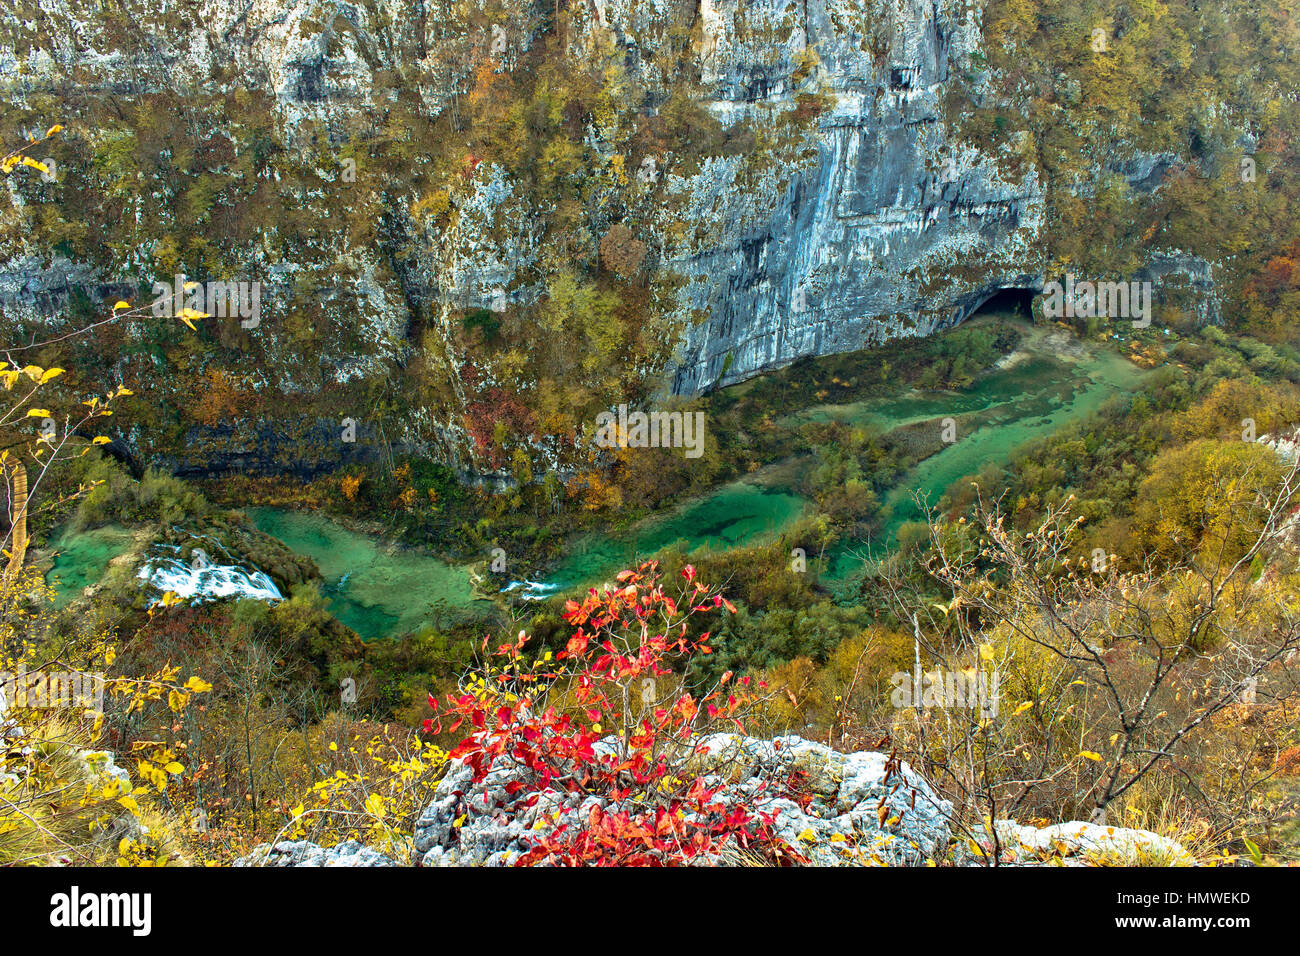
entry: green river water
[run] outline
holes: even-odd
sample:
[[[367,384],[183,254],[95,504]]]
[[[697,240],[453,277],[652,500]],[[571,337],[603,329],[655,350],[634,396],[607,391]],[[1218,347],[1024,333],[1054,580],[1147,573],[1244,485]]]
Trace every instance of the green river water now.
[[[832,580],[843,579],[860,561],[862,556],[894,546],[898,529],[906,522],[924,519],[922,502],[933,506],[952,484],[990,464],[1006,463],[1016,447],[1029,440],[1046,436],[1067,422],[1093,414],[1109,397],[1134,390],[1146,373],[1117,354],[1098,351],[1072,361],[1036,353],[1009,368],[996,370],[956,397],[961,401],[947,406],[943,397],[929,397],[885,403],[883,407],[868,410],[869,419],[883,414],[887,420],[876,422],[887,429],[889,416],[896,416],[891,427],[967,412],[987,412],[978,427],[939,452],[918,464],[882,498],[885,520],[877,543],[855,542],[837,550],[822,577]]]
[[[1112,396],[1134,390],[1146,373],[1113,351],[1087,347],[1056,332],[1024,326],[1026,339],[1013,361],[982,376],[968,388],[956,391],[918,392],[849,404],[815,406],[788,416],[777,424],[792,429],[805,422],[837,420],[889,430],[911,424],[982,412],[978,427],[905,473],[881,501],[886,516],[876,542],[850,541],[828,556],[822,580],[840,581],[859,565],[864,556],[892,547],[901,524],[923,518],[916,496],[935,504],[951,484],[991,463],[1004,463],[1019,444],[1048,434],[1070,420],[1089,416]],[[667,545],[677,544],[687,551],[704,546],[716,548],[756,543],[764,536],[778,533],[798,518],[808,502],[788,487],[763,488],[741,480],[665,515],[648,518],[632,531],[600,539],[583,538],[552,572],[549,580],[568,588],[599,580]],[[1052,348],[1055,342],[1064,346],[1060,355]]]
[[[247,510],[256,528],[282,541],[294,551],[310,556],[321,571],[332,614],[364,638],[411,632],[430,620],[440,609],[450,610],[467,606],[480,599],[475,597],[468,567],[450,564],[432,555],[350,530],[320,514],[259,506]]]
[[[704,497],[639,523],[633,530],[602,537],[586,535],[570,546],[568,553],[547,578],[549,582],[568,588],[598,581],[634,564],[638,557],[645,558],[669,546],[678,545],[688,552],[701,547],[725,549],[758,542],[765,537],[779,532],[801,515],[807,503],[804,498],[788,490],[768,488],[742,481],[730,484]]]
[[[97,583],[112,560],[128,548],[132,539],[132,532],[116,525],[110,525],[76,533],[64,528],[51,539],[51,546],[57,552],[52,569],[47,576],[47,581],[54,589],[56,607],[62,607],[88,587]]]
[[[1067,421],[1093,413],[1109,396],[1135,389],[1145,373],[1114,352],[1088,347],[1041,329],[1027,329],[1027,340],[1013,361],[982,376],[969,388],[952,392],[917,392],[840,406],[819,406],[794,413],[778,424],[793,428],[805,421],[838,419],[888,429],[949,416],[980,412],[979,426],[912,469],[885,495],[882,531],[871,551],[890,547],[901,524],[921,517],[913,496],[918,492],[933,502],[955,481],[990,464],[1006,461],[1017,444],[1047,434]],[[322,572],[333,614],[366,639],[413,630],[443,609],[466,608],[476,603],[469,568],[348,529],[319,514],[275,508],[251,508],[248,513],[257,527],[314,560]],[[722,549],[755,543],[786,528],[802,514],[808,503],[793,489],[741,480],[610,536],[580,536],[543,583],[566,590],[606,579],[638,559],[675,544],[687,551],[702,547]],[[109,560],[125,547],[127,531],[105,528],[59,537],[52,579],[63,602],[99,577]],[[851,542],[829,555],[823,577],[837,581],[852,572],[868,549],[866,542]]]

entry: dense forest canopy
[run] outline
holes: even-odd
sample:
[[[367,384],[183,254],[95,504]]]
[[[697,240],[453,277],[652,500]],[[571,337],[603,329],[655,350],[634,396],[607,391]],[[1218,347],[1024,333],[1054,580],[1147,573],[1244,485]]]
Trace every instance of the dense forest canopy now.
[[[191,864],[335,859],[516,864],[1273,864],[1300,859],[1296,482],[1300,447],[1300,69],[1297,12],[1284,2],[868,2],[428,2],[143,4],[13,2],[0,16],[0,385],[0,466],[7,488],[0,646],[0,864]],[[1150,316],[1051,312],[1044,289],[1077,280],[1154,289]],[[49,674],[92,675],[93,706],[54,706]],[[844,779],[883,774],[848,801]],[[40,674],[42,698],[11,676]],[[1096,825],[1087,841],[1052,826]]]

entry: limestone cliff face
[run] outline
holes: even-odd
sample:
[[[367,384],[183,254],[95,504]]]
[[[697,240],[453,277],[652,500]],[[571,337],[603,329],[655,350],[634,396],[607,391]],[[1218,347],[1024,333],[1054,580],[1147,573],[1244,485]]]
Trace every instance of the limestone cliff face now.
[[[574,58],[614,44],[644,97],[623,105],[628,114],[655,115],[682,79],[665,54],[671,36],[686,37],[692,88],[725,129],[752,133],[760,145],[678,166],[671,156],[628,173],[645,178],[644,196],[612,220],[605,197],[594,186],[575,240],[593,245],[614,221],[628,222],[649,247],[652,278],[671,278],[677,334],[669,362],[640,370],[650,382],[682,395],[728,384],[806,356],[848,351],[957,324],[998,288],[1042,286],[1045,187],[1025,145],[1010,137],[991,155],[959,142],[943,102],[950,92],[982,96],[971,62],[981,47],[979,0],[577,0],[569,4],[564,49]],[[454,309],[536,301],[546,288],[547,251],[532,225],[547,205],[492,162],[467,171],[458,189],[454,224],[431,227],[390,197],[372,213],[379,226],[374,241],[348,243],[331,218],[348,199],[317,138],[339,144],[359,126],[375,131],[399,97],[431,116],[453,109],[474,85],[473,66],[489,48],[502,70],[515,68],[546,27],[545,11],[519,0],[473,7],[432,0],[197,0],[160,7],[133,0],[111,10],[92,0],[19,1],[0,15],[0,89],[11,107],[32,111],[77,92],[103,101],[200,90],[236,97],[256,93],[249,118],[265,110],[281,160],[271,173],[284,198],[317,219],[247,243],[242,256],[269,284],[268,303],[308,295],[311,323],[336,330],[316,343],[308,364],[283,316],[274,316],[247,346],[251,385],[304,395],[393,377],[418,353],[412,326],[440,331],[446,344],[423,364],[446,377],[443,405],[412,408],[391,426],[395,441],[463,463],[467,440],[459,418],[474,398],[457,373],[464,359],[453,347]],[[122,242],[99,262],[74,261],[27,235],[33,209],[10,185],[12,205],[0,226],[0,324],[25,337],[80,295],[103,299],[141,280],[157,257],[157,236]],[[1208,264],[1170,252],[1151,274],[1180,275],[1212,303],[1213,275]],[[1123,173],[1136,188],[1155,188],[1160,157],[1137,157]],[[420,162],[381,170],[395,196]],[[812,121],[781,128],[777,117],[807,108]],[[194,136],[247,137],[250,131],[194,130]],[[586,140],[603,150],[599,130],[589,127]],[[490,369],[472,387],[492,386]]]
[[[1043,191],[1032,168],[1018,180],[1005,179],[993,158],[953,143],[941,117],[940,98],[980,41],[971,6],[924,0],[876,3],[841,0],[709,0],[701,5],[704,77],[714,113],[736,123],[798,92],[769,78],[792,75],[792,58],[810,50],[815,64],[807,82],[831,104],[809,137],[813,159],[792,173],[789,187],[777,197],[733,188],[727,163],[714,164],[680,187],[720,241],[670,251],[667,264],[692,278],[688,300],[710,317],[686,335],[675,369],[673,389],[685,393],[742,379],[800,357],[861,349],[901,335],[926,335],[962,320],[988,296],[1001,287],[1041,285],[1035,241],[1042,224]]]

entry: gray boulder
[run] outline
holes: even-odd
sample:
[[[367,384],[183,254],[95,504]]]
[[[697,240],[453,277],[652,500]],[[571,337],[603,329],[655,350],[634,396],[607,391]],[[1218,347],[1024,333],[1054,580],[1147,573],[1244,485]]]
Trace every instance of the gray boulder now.
[[[771,817],[777,834],[816,866],[872,862],[917,866],[947,848],[951,807],[905,764],[892,764],[884,754],[867,752],[844,754],[795,736],[761,740],[736,734],[715,734],[700,739],[686,766],[710,784],[723,784],[719,802],[741,804]],[[483,781],[474,784],[470,767],[454,763],[415,826],[415,848],[424,865],[509,865],[534,845],[533,838],[565,823],[578,828],[596,805],[611,813],[618,805],[597,796],[545,790],[535,805],[527,808],[524,793],[511,797],[507,789],[512,782],[526,782],[527,770],[499,762]],[[596,749],[611,752],[616,738],[605,738]]]
[[[234,866],[313,867],[389,867],[399,865],[388,857],[355,841],[346,841],[330,848],[325,848],[308,841],[282,841],[274,845],[262,844],[256,847],[252,853],[234,862]]]
[[[694,749],[680,760],[681,769],[719,788],[718,803],[744,806],[770,819],[778,838],[815,866],[874,865],[914,866],[936,863],[976,866],[989,863],[953,825],[953,806],[906,764],[876,752],[843,753],[794,735],[765,740],[724,732],[696,739]],[[459,761],[452,763],[414,827],[414,860],[426,866],[509,866],[534,847],[539,836],[561,826],[582,829],[594,808],[617,813],[620,804],[603,796],[515,786],[530,783],[529,770],[502,757],[482,781],[474,782],[472,768]],[[1195,862],[1177,841],[1150,832],[1074,821],[1041,828],[1000,820],[996,823],[1001,863],[1008,865],[1183,865]],[[235,864],[245,866],[394,866],[399,862],[352,841],[328,849],[300,840],[261,846]],[[742,861],[726,848],[721,853],[695,860],[699,865],[723,865]],[[618,738],[608,737],[594,745],[599,756],[616,753]]]

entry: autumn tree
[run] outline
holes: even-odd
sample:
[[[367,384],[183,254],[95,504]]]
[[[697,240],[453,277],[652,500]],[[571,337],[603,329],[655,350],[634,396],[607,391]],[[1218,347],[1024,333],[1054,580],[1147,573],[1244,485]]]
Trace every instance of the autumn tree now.
[[[1052,506],[1030,531],[1014,531],[998,501],[977,500],[973,522],[930,520],[930,546],[923,568],[949,595],[941,604],[926,598],[925,584],[907,576],[888,576],[888,594],[897,614],[917,615],[917,657],[958,670],[986,661],[1002,673],[1002,699],[995,717],[967,710],[956,722],[917,725],[913,758],[978,822],[1049,808],[1104,822],[1157,773],[1185,775],[1184,794],[1210,819],[1221,839],[1244,818],[1235,815],[1261,795],[1266,776],[1190,777],[1186,760],[1219,732],[1219,720],[1243,701],[1280,706],[1296,700],[1300,623],[1293,606],[1295,575],[1286,568],[1292,535],[1288,522],[1299,481],[1294,466],[1267,485],[1252,484],[1249,464],[1236,477],[1252,493],[1243,500],[1230,494],[1210,506],[1218,533],[1186,545],[1168,566],[1124,570],[1112,554],[1077,554],[1081,518],[1070,514],[1068,505]],[[999,856],[995,837],[990,860]]]

